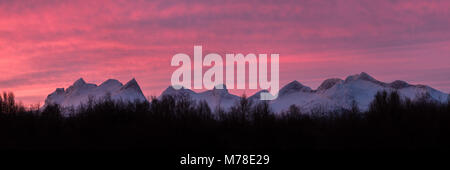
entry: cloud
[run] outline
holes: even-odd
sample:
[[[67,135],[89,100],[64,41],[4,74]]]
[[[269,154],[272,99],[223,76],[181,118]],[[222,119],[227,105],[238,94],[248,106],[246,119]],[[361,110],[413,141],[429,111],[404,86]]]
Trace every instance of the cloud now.
[[[281,81],[285,83],[295,79],[311,86],[317,86],[322,79],[330,76],[343,77],[366,70],[382,80],[390,80],[393,73],[399,73],[397,78],[431,85],[445,91],[450,91],[450,85],[446,77],[450,59],[448,46],[450,42],[450,1],[393,1],[389,0],[373,1],[356,0],[296,1],[285,0],[281,1],[260,0],[250,1],[220,1],[216,0],[186,1],[159,0],[155,1],[88,0],[70,1],[38,0],[29,2],[15,1],[0,1],[0,85],[0,90],[6,89],[19,92],[18,97],[26,103],[35,103],[38,98],[28,96],[45,96],[58,86],[66,86],[79,77],[98,83],[108,78],[117,78],[124,82],[133,77],[139,79],[145,94],[158,94],[169,84],[172,68],[169,61],[174,54],[182,52],[191,54],[194,45],[203,45],[205,52],[215,52],[223,55],[230,52],[253,53],[279,53],[281,58]],[[35,88],[33,92],[26,91],[27,88]],[[438,73],[433,67],[441,69]]]

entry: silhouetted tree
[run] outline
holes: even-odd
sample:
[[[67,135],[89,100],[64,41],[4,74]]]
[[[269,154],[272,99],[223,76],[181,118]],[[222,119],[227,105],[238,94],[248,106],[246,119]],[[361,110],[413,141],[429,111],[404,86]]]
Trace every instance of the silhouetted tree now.
[[[47,105],[41,113],[41,116],[47,119],[61,119],[62,117],[61,113],[61,109],[59,105],[57,104],[50,104],[48,105]]]
[[[356,101],[354,100],[352,100],[351,107],[351,112],[354,113],[359,113],[360,111],[360,110]]]
[[[245,94],[243,95],[242,95],[237,105],[232,107],[231,110],[230,116],[238,121],[242,123],[243,123],[250,119],[249,118],[251,112],[252,106],[252,102],[249,100],[248,99]]]
[[[375,96],[373,101],[371,102],[369,110],[373,113],[386,113],[388,108],[388,95],[386,91],[381,91],[383,92],[377,92]]]
[[[273,113],[272,112],[267,101],[261,101],[261,102],[255,105],[251,113],[251,117],[252,123],[258,123],[260,122],[265,123],[274,119]],[[264,122],[265,120],[266,122]]]
[[[0,104],[1,110],[3,113],[12,114],[16,113],[19,111],[25,110],[21,103],[17,104],[15,100],[15,96],[14,93],[10,92],[3,92],[2,98]]]
[[[448,94],[447,99],[447,105],[450,105],[450,94]]]
[[[302,114],[299,107],[297,105],[293,104],[291,105],[290,106],[287,113],[288,115],[287,119],[288,118],[289,119],[296,120],[300,119],[300,118]]]
[[[200,101],[196,109],[196,113],[203,118],[207,120],[210,119],[212,119],[212,113],[210,108],[207,102],[203,100],[201,101]]]
[[[2,114],[4,110],[4,102],[2,97],[0,95],[0,114]]]
[[[425,92],[425,93],[418,94],[418,96],[416,96],[416,102],[421,103],[428,103],[433,102],[433,100],[429,92]]]
[[[292,105],[280,115],[273,113],[267,102],[260,102],[253,104],[244,95],[231,109],[225,110],[219,107],[212,111],[204,100],[197,103],[186,96],[163,96],[159,98],[152,97],[151,102],[143,101],[125,102],[106,98],[94,100],[77,108],[69,109],[71,116],[67,116],[68,108],[61,108],[57,105],[50,105],[36,112],[21,109],[20,102],[11,101],[8,93],[0,95],[0,104],[3,110],[0,116],[0,149],[17,148],[44,149],[51,148],[63,149],[67,148],[80,149],[154,149],[183,151],[188,150],[233,150],[264,151],[276,149],[297,151],[303,149],[317,149],[321,150],[332,149],[388,149],[392,148],[405,149],[429,149],[450,150],[450,107],[448,103],[422,102],[408,100],[402,101],[398,93],[384,91],[376,94],[369,111],[363,112],[356,108],[356,102],[352,102],[352,109],[333,111],[315,110],[319,116],[311,116],[307,113],[302,113],[298,106]],[[5,114],[6,110],[13,110],[14,114]],[[10,103],[15,103],[12,109]]]

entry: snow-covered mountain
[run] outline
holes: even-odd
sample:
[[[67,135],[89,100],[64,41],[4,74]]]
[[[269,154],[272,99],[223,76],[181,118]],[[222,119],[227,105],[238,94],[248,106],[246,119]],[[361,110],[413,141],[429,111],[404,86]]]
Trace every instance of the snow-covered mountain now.
[[[161,95],[161,96],[168,95],[188,95],[192,99],[197,102],[204,101],[206,101],[210,107],[213,110],[218,107],[225,108],[225,109],[229,108],[235,104],[239,99],[239,97],[235,95],[229,93],[225,85],[222,85],[222,89],[216,88],[204,92],[198,93],[197,93],[191,90],[183,88],[176,90],[171,86],[168,87]]]
[[[354,100],[361,111],[367,111],[369,106],[377,92],[382,90],[391,91],[398,91],[402,98],[407,98],[414,100],[427,95],[429,99],[439,102],[446,102],[449,95],[425,85],[412,85],[399,80],[389,83],[382,82],[377,80],[366,73],[363,72],[359,74],[349,76],[344,80],[338,78],[326,79],[315,91],[297,81],[289,83],[280,89],[277,99],[268,102],[274,112],[280,112],[287,109],[293,104],[299,106],[303,112],[309,112],[313,110],[318,109],[325,111],[330,111],[343,108],[350,109]],[[98,86],[94,84],[86,83],[83,79],[79,79],[73,85],[66,89],[59,88],[49,95],[45,101],[45,105],[52,103],[61,105],[63,107],[80,105],[80,103],[87,102],[91,96],[96,100],[109,94],[113,100],[132,101],[138,100],[142,101],[146,100],[137,82],[134,78],[124,85],[118,81],[113,79],[109,79]],[[198,93],[191,90],[182,88],[177,90],[170,86],[162,93],[160,97],[166,95],[187,95],[196,102],[206,101],[212,110],[220,107],[226,110],[230,108],[239,101],[239,97],[229,93],[224,84],[222,89],[218,88]],[[261,102],[260,97],[260,93],[267,90],[261,90],[248,98],[255,103]]]
[[[71,86],[66,89],[62,88],[58,88],[52,93],[47,96],[44,107],[50,104],[59,104],[61,107],[78,106],[82,103],[87,102],[91,97],[95,100],[101,99],[103,97],[110,95],[112,100],[133,101],[137,100],[142,101],[146,100],[137,82],[134,78],[128,82],[124,85],[119,81],[114,79],[110,79],[104,82],[98,86],[94,84],[87,83],[81,78],[76,81]]]
[[[353,101],[358,105],[359,109],[363,111],[368,110],[369,106],[377,92],[382,90],[391,91],[398,91],[402,98],[408,98],[412,100],[416,100],[420,97],[427,96],[432,100],[439,102],[446,102],[448,99],[448,94],[439,91],[430,87],[423,85],[412,85],[400,80],[395,81],[391,83],[385,83],[377,80],[366,73],[363,72],[359,74],[349,76],[344,80],[337,78],[327,79],[315,90],[303,85],[297,81],[294,81],[281,88],[277,99],[268,102],[275,113],[285,110],[294,104],[300,107],[303,112],[309,112],[313,110],[318,109],[326,111],[330,111],[342,108],[350,109]],[[228,110],[231,106],[239,101],[239,97],[229,93],[226,89],[215,89],[199,93],[186,89],[176,90],[170,86],[161,95],[171,95],[183,93],[188,94],[193,100],[198,101],[205,100],[212,109],[218,106]],[[258,98],[261,91],[248,98],[255,103],[261,102]]]

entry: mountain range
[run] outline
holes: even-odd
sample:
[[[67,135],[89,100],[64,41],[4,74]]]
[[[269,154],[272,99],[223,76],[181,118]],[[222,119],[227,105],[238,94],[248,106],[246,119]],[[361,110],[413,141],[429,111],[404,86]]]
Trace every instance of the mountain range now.
[[[278,113],[289,108],[293,104],[299,106],[302,112],[309,112],[318,109],[322,111],[330,111],[343,108],[350,109],[355,101],[360,110],[364,111],[368,110],[370,103],[378,91],[397,91],[403,99],[417,100],[423,98],[437,102],[447,102],[449,94],[437,90],[425,85],[412,85],[404,81],[398,80],[390,83],[380,82],[365,72],[358,74],[349,76],[344,80],[337,78],[326,79],[318,88],[314,90],[304,85],[297,81],[292,81],[280,89],[277,99],[268,102],[274,112]],[[146,100],[137,82],[134,78],[124,85],[116,80],[110,79],[98,86],[94,84],[86,83],[83,79],[79,79],[73,85],[66,89],[60,88],[57,89],[46,98],[45,105],[52,103],[61,105],[62,107],[73,106],[77,106],[81,103],[86,102],[90,96],[95,99],[109,94],[113,100],[132,101],[138,100],[142,101]],[[216,88],[198,93],[188,89],[182,88],[177,90],[170,86],[163,91],[160,97],[166,95],[187,95],[193,100],[198,102],[203,100],[207,102],[211,109],[219,107],[227,110],[239,101],[240,97],[229,93],[225,86],[222,90]],[[261,90],[248,98],[255,103],[261,102],[259,94],[265,90]]]
[[[50,104],[57,104],[63,107],[68,107],[72,106],[76,107],[83,103],[86,103],[89,99],[98,100],[106,96],[110,96],[112,100],[133,101],[145,101],[146,99],[142,92],[142,91],[136,80],[134,78],[128,82],[124,85],[117,80],[113,79],[109,79],[104,82],[98,86],[95,84],[87,83],[81,78],[76,81],[71,86],[66,89],[62,88],[58,88],[52,93],[47,96],[44,107]]]

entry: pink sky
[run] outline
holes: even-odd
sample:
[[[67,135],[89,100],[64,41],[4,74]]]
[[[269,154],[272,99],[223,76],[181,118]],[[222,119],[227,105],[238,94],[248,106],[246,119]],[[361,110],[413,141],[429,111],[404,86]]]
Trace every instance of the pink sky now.
[[[399,79],[415,84],[426,84],[448,93],[450,88],[450,1],[415,0],[405,1],[366,1],[362,0],[328,1],[226,1],[221,0],[189,1],[115,1],[111,0],[99,1],[92,0],[64,1],[57,0],[45,1],[36,0],[32,1],[0,1],[0,91],[13,91],[24,104],[42,104],[46,96],[58,87],[67,87],[82,76],[86,81],[99,84],[109,78],[115,78],[125,83],[132,78],[136,78],[146,96],[159,95],[170,83],[171,74],[176,68],[170,66],[171,57],[178,52],[192,54],[194,45],[203,45],[204,53],[215,52],[224,55],[231,52],[250,53],[280,53],[280,85],[296,80],[315,89],[325,78],[337,77],[342,78],[365,71],[381,81],[388,82]],[[232,91],[238,95],[244,91]]]

